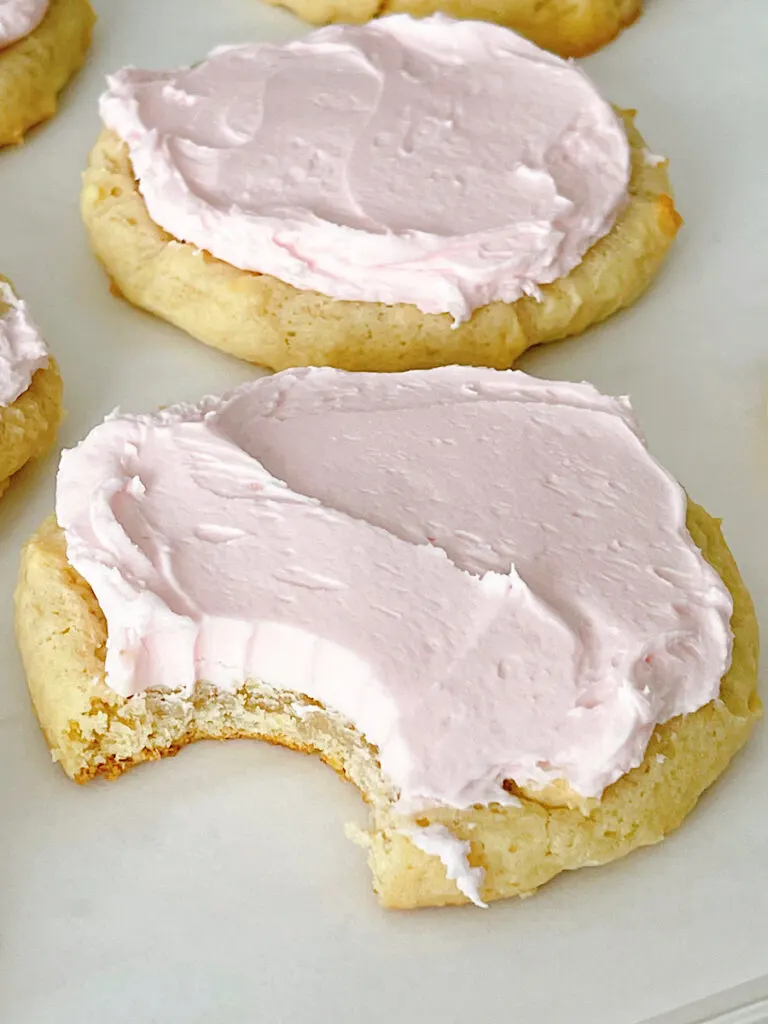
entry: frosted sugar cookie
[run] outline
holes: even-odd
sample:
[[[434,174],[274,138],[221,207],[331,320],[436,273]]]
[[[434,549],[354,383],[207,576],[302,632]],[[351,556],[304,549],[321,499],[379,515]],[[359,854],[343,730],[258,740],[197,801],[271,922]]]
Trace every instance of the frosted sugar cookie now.
[[[26,303],[17,298],[8,281],[0,276],[0,495],[5,492],[13,475],[29,461],[45,453],[51,447],[61,416],[62,383],[56,364],[50,357],[42,336],[30,316]]]
[[[95,18],[88,0],[0,0],[0,146],[18,143],[30,128],[52,116],[56,111],[58,94],[82,64],[90,43],[92,28]]]
[[[126,69],[112,77],[100,107],[105,126],[84,177],[82,211],[94,248],[120,292],[131,301],[224,351],[271,368],[325,364],[355,370],[398,370],[456,363],[509,367],[529,346],[579,333],[637,298],[653,277],[679,226],[664,164],[651,164],[629,113],[616,115],[580,70],[499,26],[434,17],[420,21],[397,15],[360,27],[335,25],[283,46],[261,44],[220,48],[193,68],[164,74]]]
[[[490,900],[529,893],[563,870],[605,862],[660,839],[677,826],[747,738],[761,709],[756,689],[758,631],[751,601],[717,525],[647,453],[626,401],[605,397],[589,386],[540,381],[520,373],[453,367],[402,374],[347,374],[327,368],[296,370],[248,383],[228,395],[146,416],[114,415],[61,458],[54,518],[45,523],[24,550],[16,596],[16,627],[32,699],[54,757],[72,779],[113,778],[140,762],[171,755],[193,740],[253,737],[315,753],[358,786],[371,810],[370,829],[355,837],[368,848],[375,889],[384,905],[406,907]]]
[[[520,33],[542,47],[566,57],[581,57],[593,52],[611,41],[641,14],[642,0],[558,0],[415,0],[391,0],[382,2],[367,0],[267,0],[277,5],[286,7],[307,21],[317,24],[336,22],[362,23],[383,15],[405,13],[421,17],[440,12],[456,17],[496,22]]]

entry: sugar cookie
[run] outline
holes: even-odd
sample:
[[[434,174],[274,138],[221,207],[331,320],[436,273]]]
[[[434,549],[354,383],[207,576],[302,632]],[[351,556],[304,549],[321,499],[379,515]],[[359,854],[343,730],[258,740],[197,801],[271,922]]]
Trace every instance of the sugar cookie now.
[[[439,11],[458,18],[478,19],[498,23],[522,34],[540,46],[566,57],[583,57],[609,43],[625,28],[638,18],[642,9],[642,0],[582,0],[578,4],[568,0],[421,0],[394,0],[381,2],[368,0],[266,0],[277,6],[284,6],[313,25],[339,21],[354,23],[364,22],[383,15],[406,13],[419,17],[427,16]]]
[[[50,356],[41,335],[30,317],[25,303],[17,298],[6,279],[0,276],[0,495],[6,490],[13,475],[29,461],[44,454],[52,445],[61,416],[62,383],[57,366]]]
[[[318,754],[359,788],[371,808],[371,828],[355,836],[368,847],[375,888],[385,905],[406,907],[488,900],[529,893],[562,870],[602,863],[660,839],[681,821],[747,738],[761,710],[756,689],[758,630],[752,604],[716,522],[694,504],[687,505],[684,492],[646,451],[628,405],[583,385],[539,381],[519,373],[453,367],[399,375],[345,374],[329,369],[296,370],[248,383],[225,397],[148,416],[113,416],[61,459],[56,510],[24,550],[16,600],[16,628],[34,705],[55,758],[72,778],[115,777],[140,762],[170,755],[197,738],[255,737]]]
[[[82,211],[94,248],[123,296],[225,352],[274,368],[325,364],[353,370],[399,370],[457,363],[509,367],[529,346],[579,333],[635,300],[653,278],[679,226],[664,164],[651,164],[630,112],[617,117],[579,70],[500,27],[434,17],[420,22],[399,15],[362,27],[332,26],[291,45],[226,47],[190,70],[165,75],[127,69],[112,77],[101,107],[107,126],[91,156],[84,180]],[[381,100],[373,100],[378,73],[384,75]]]
[[[30,21],[19,20],[18,25],[33,26],[28,33],[16,38],[9,20],[6,38],[10,40],[7,45],[2,46],[3,34],[0,30],[0,146],[19,143],[30,128],[53,116],[57,108],[58,95],[82,64],[89,46],[95,17],[88,0],[49,0],[48,4],[34,3]]]

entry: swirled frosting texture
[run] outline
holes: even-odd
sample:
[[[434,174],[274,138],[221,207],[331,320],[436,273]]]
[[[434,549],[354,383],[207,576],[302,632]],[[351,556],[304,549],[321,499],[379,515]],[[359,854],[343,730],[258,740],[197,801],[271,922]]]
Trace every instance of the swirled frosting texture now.
[[[399,374],[350,374],[328,369],[292,370],[246,384],[225,397],[148,416],[114,415],[61,459],[56,514],[65,531],[69,560],[91,585],[108,621],[107,683],[125,697],[153,686],[189,691],[199,679],[231,690],[250,677],[312,697],[345,716],[379,749],[382,768],[409,808],[437,803],[459,807],[504,799],[503,780],[542,785],[563,777],[580,795],[593,796],[641,761],[654,725],[715,698],[731,657],[730,596],[686,532],[686,495],[647,452],[625,401],[602,396],[588,385],[543,382],[520,373],[454,367]]]
[[[0,0],[0,49],[5,47],[27,36],[39,25],[46,13],[49,5],[49,0]]]
[[[47,347],[39,330],[29,315],[27,304],[16,296],[8,283],[0,279],[0,407],[7,407],[29,388],[33,376],[36,371],[47,366],[49,360]]]
[[[609,231],[625,198],[630,169],[629,144],[614,113],[578,68],[499,26],[435,16],[419,21],[400,14],[360,26],[333,25],[285,45],[256,44],[219,48],[196,67],[168,73],[124,69],[111,77],[101,103],[101,117],[125,142],[151,218],[171,234],[241,269],[269,274],[298,287],[340,299],[413,304],[426,313],[450,313],[458,322],[494,299],[511,302],[568,273],[595,241]]]

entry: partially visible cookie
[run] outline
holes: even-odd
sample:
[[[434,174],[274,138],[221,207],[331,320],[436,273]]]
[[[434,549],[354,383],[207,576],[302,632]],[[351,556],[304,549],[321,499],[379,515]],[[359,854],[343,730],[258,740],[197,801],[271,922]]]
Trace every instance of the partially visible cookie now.
[[[610,42],[626,27],[633,23],[641,13],[643,0],[490,0],[267,0],[273,4],[286,7],[305,20],[314,24],[337,22],[362,23],[379,16],[397,13],[408,13],[421,18],[439,11],[458,18],[485,20],[498,23],[519,32],[540,46],[564,57],[582,57],[597,50]]]
[[[50,0],[46,13],[37,26],[27,35],[0,49],[0,146],[19,143],[30,128],[53,116],[57,108],[57,96],[82,64],[90,43],[95,16],[88,0]]]
[[[13,475],[29,461],[42,455],[52,446],[61,417],[62,382],[56,362],[49,356],[44,342],[28,313],[26,304],[17,298],[6,280],[0,276],[0,495],[5,492]]]

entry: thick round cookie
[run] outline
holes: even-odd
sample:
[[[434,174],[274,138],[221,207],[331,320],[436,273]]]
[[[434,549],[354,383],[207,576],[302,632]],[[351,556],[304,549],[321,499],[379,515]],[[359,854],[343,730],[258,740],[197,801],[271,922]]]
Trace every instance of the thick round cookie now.
[[[388,0],[380,3],[369,0],[267,0],[276,5],[285,6],[306,21],[317,24],[339,21],[358,23],[387,14],[408,13],[419,17],[441,12],[455,17],[491,21],[508,27],[527,37],[540,46],[566,57],[581,57],[593,52],[611,41],[641,14],[643,0],[585,0],[575,4],[567,0],[551,0],[543,3],[539,0]]]
[[[414,823],[397,815],[373,750],[346,721],[299,695],[251,680],[233,694],[200,684],[191,697],[151,690],[126,700],[105,684],[106,623],[92,590],[67,560],[63,533],[51,517],[24,548],[16,597],[16,631],[34,706],[53,755],[68,775],[81,783],[98,776],[114,778],[138,763],[176,754],[184,745],[199,739],[254,738],[317,754],[359,788],[372,810],[371,828],[352,837],[368,848],[374,887],[383,905],[402,908],[465,903],[468,899],[447,876],[441,860],[418,849],[401,829]],[[418,825],[439,824],[470,845],[469,862],[486,873],[481,895],[485,901],[530,893],[563,870],[604,863],[656,841],[678,826],[748,737],[762,710],[757,692],[758,631],[752,603],[716,522],[695,504],[689,504],[688,525],[694,540],[733,594],[733,658],[717,698],[697,711],[657,726],[641,765],[607,788],[601,799],[574,804],[553,788],[534,797],[519,790],[520,805],[431,810],[418,819]]]
[[[30,128],[53,116],[57,108],[57,96],[82,64],[90,43],[95,16],[88,0],[50,0],[50,6],[41,23],[30,34],[0,51],[0,146],[19,143]]]
[[[588,251],[580,264],[565,277],[541,287],[541,302],[527,296],[512,303],[496,302],[477,309],[469,320],[455,326],[449,314],[425,314],[414,306],[336,300],[312,291],[302,291],[271,276],[243,271],[169,235],[151,220],[135,179],[127,148],[113,132],[103,131],[93,151],[84,178],[81,206],[91,242],[118,292],[134,304],[164,318],[204,342],[240,358],[278,370],[302,365],[328,365],[350,370],[396,371],[450,364],[481,365],[502,369],[511,367],[528,347],[578,334],[634,301],[652,281],[681,223],[672,199],[666,165],[648,163],[646,145],[633,123],[634,111],[622,114],[631,147],[632,165],[628,202],[611,230]]]

